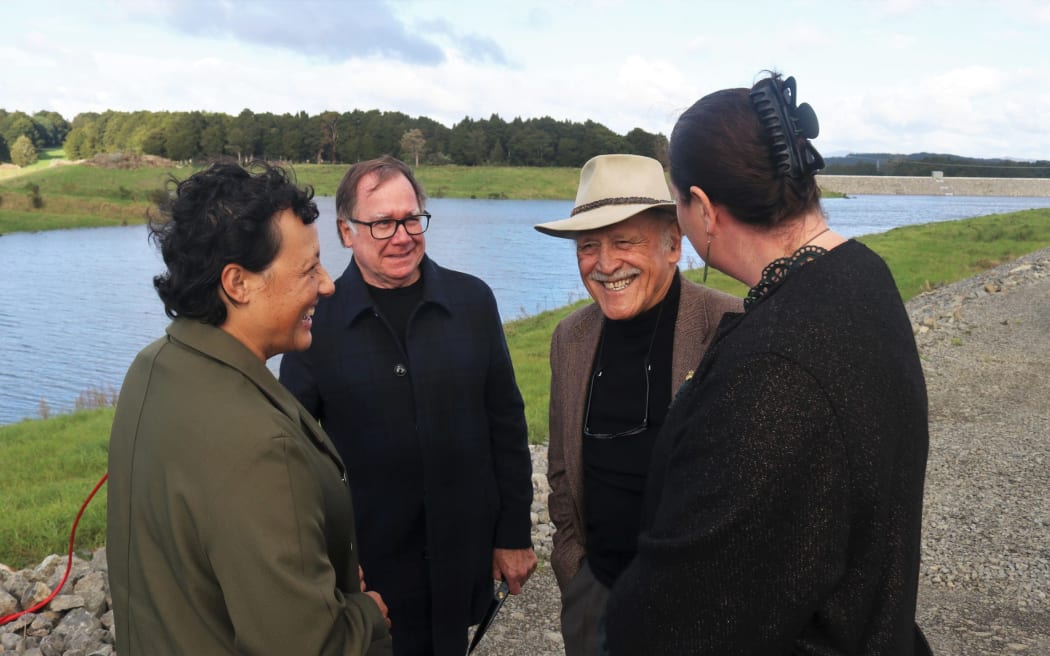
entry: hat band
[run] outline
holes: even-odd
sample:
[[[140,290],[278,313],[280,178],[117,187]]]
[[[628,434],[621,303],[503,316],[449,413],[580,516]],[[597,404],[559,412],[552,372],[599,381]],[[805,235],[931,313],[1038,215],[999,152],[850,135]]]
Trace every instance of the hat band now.
[[[584,204],[574,208],[569,216],[575,216],[580,213],[588,211],[609,205],[660,204],[669,203],[669,200],[646,197],[616,197],[602,199]]]

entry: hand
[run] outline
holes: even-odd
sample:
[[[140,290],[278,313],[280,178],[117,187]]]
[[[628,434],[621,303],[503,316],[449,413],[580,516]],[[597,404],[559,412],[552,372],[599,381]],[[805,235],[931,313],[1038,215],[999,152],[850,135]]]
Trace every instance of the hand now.
[[[509,592],[514,595],[520,594],[523,586],[536,568],[538,560],[532,547],[525,549],[504,549],[496,548],[493,552],[493,580],[504,579],[508,584]]]
[[[365,594],[371,597],[378,607],[386,623],[387,628],[391,629],[391,622],[388,613],[388,609],[380,594],[375,591],[365,591]]]
[[[378,592],[367,590],[362,568],[359,564],[359,571],[360,591],[371,597],[379,608],[389,630],[391,626],[391,622],[388,615],[388,608]]]

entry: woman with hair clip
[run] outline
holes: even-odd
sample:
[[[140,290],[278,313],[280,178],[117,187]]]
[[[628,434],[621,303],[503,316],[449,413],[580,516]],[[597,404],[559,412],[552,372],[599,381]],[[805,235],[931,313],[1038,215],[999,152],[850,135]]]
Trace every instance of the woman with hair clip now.
[[[771,74],[752,87],[721,90],[700,99],[679,118],[670,141],[670,177],[675,190],[679,224],[706,263],[750,286],[743,313],[726,314],[695,375],[677,392],[654,450],[638,555],[613,589],[607,613],[607,649],[612,654],[880,654],[904,656],[929,652],[914,621],[919,564],[922,497],[928,439],[926,387],[910,323],[890,271],[876,253],[828,228],[814,174],[824,162],[809,140],[818,136],[818,123],[810,106],[796,104],[794,79]]]

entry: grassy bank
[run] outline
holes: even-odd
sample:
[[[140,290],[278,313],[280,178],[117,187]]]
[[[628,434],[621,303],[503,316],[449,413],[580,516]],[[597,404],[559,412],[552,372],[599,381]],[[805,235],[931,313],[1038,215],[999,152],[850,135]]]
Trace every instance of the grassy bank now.
[[[0,178],[0,234],[55,229],[125,225],[145,222],[154,198],[163,194],[166,182],[172,176],[181,180],[191,175],[195,168],[162,168],[106,169],[81,164],[60,166],[59,151],[48,151],[53,158],[43,160],[25,170],[4,169]],[[416,168],[417,176],[431,198],[465,198],[531,200],[551,200],[574,199],[580,171],[575,168],[430,166]],[[298,181],[313,186],[317,195],[333,196],[348,165],[323,165],[301,164],[292,167]]]
[[[0,235],[11,232],[120,225],[144,223],[154,198],[163,193],[166,182],[171,176],[182,180],[193,172],[193,168],[161,168],[109,169],[83,165],[50,166],[40,163],[29,170],[14,176],[9,168],[0,179]],[[579,174],[578,169],[571,168],[424,166],[416,170],[418,178],[431,197],[534,200],[574,198]],[[306,165],[293,166],[298,182],[313,185],[316,195],[333,196],[346,169],[346,165]]]
[[[531,200],[553,200],[574,199],[579,178],[579,170],[575,168],[539,167],[510,167],[484,166],[474,167],[451,165],[447,166],[421,166],[415,169],[416,176],[430,198],[465,198]],[[293,167],[297,179],[300,183],[312,185],[318,195],[334,196],[339,183],[347,169],[347,165],[322,165],[300,164]]]
[[[62,148],[50,148],[38,152],[38,160],[34,164],[24,167],[19,167],[12,165],[5,164],[0,166],[0,181],[13,178],[19,177],[28,173],[41,170],[64,163],[64,152]]]
[[[66,551],[72,521],[84,499],[106,470],[109,431],[113,415],[113,409],[99,409],[62,415],[45,420],[27,421],[0,427],[0,458],[4,471],[0,481],[0,496],[3,500],[3,510],[0,514],[0,563],[20,567],[38,562],[46,555]],[[104,487],[86,510],[78,528],[76,546],[94,547],[105,543],[105,491]]]
[[[0,481],[0,494],[4,510],[0,517],[0,562],[21,567],[64,548],[71,522],[80,503],[106,468],[106,444],[113,411],[104,409],[74,413],[46,420],[26,421],[0,428],[0,461],[5,469]],[[904,227],[860,239],[887,260],[905,300],[927,289],[961,279],[1050,245],[1050,210],[1042,209],[956,221]],[[531,438],[536,443],[546,442],[549,374],[548,356],[550,335],[558,322],[573,309],[566,307],[508,323],[506,329],[520,387],[524,396]],[[81,525],[77,544],[86,548],[104,542],[104,494],[96,498]],[[707,284],[740,296],[747,292],[741,284],[713,271]],[[698,281],[701,272],[692,270],[685,275]]]

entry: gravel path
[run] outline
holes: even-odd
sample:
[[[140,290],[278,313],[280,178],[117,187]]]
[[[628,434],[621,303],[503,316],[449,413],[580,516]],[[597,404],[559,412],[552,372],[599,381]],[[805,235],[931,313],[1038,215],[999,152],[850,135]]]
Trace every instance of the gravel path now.
[[[918,619],[938,656],[972,656],[996,654],[1050,655],[1050,406],[1050,249],[1045,249],[975,277],[923,294],[908,303],[927,377],[930,402],[930,453],[928,462]],[[553,574],[546,562],[551,527],[546,517],[545,447],[533,451],[536,475],[535,538],[542,562],[521,596],[510,598],[476,652],[484,656],[544,656],[564,653],[558,625],[559,598]]]
[[[919,620],[937,653],[963,656],[1014,653],[1050,656],[1050,376],[1050,249],[1045,249],[986,273],[918,298],[908,305],[913,317],[928,329],[918,335],[930,396],[931,441],[925,499],[922,576],[919,593]]]

